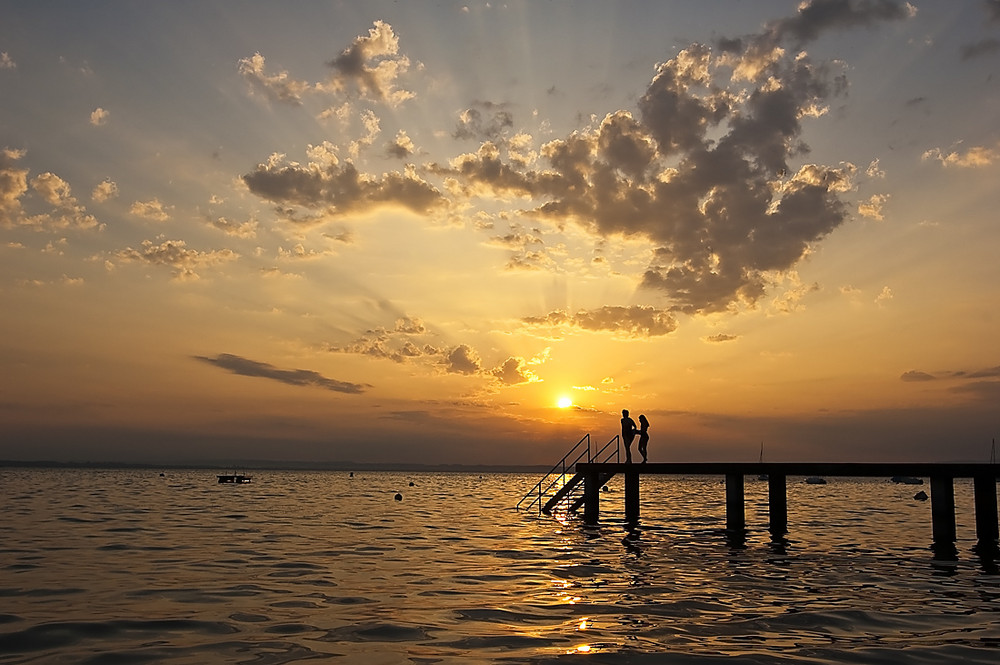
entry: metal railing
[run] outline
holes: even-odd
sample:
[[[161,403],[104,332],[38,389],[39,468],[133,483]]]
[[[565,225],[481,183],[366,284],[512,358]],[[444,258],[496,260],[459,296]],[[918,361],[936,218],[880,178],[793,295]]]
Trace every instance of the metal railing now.
[[[566,475],[568,471],[572,476],[575,465],[585,458],[587,462],[592,462],[590,439],[590,435],[588,432],[533,488],[526,493],[516,506],[516,510],[528,510],[537,505],[539,513],[541,513],[545,498],[553,489],[557,490],[562,488],[566,483]]]
[[[616,435],[593,456],[593,461],[600,463],[608,463],[612,461],[612,457],[614,457],[614,462],[619,463],[620,461],[620,435]],[[614,449],[603,459],[600,457],[614,444]]]

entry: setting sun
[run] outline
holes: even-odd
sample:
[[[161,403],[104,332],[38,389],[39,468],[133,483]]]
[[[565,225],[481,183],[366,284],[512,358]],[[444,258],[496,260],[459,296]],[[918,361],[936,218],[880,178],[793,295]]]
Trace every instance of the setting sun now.
[[[563,396],[558,399],[557,404],[559,408],[566,408],[571,407],[573,403],[571,398],[567,396]]]

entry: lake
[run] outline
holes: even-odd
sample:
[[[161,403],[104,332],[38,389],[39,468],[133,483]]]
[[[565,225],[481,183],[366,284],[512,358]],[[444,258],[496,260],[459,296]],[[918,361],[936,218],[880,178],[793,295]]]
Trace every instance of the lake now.
[[[767,528],[767,482],[746,481],[747,537],[735,544],[725,534],[725,493],[719,477],[643,477],[641,523],[633,529],[624,524],[622,480],[612,480],[602,498],[600,526],[513,510],[538,477],[523,474],[255,471],[250,485],[218,485],[215,471],[0,468],[0,663],[289,663],[303,661],[354,663],[810,663],[1000,663],[1000,577],[995,562],[976,556],[972,481],[956,480],[957,557],[937,557],[931,547],[930,503],[913,500],[920,487],[875,479],[831,478],[825,486],[788,478],[788,536],[772,543]]]

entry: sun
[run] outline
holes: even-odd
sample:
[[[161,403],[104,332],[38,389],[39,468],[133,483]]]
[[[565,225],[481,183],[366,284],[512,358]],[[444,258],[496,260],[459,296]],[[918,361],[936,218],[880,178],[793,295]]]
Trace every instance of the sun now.
[[[573,402],[571,398],[567,396],[563,396],[558,399],[557,404],[559,408],[567,408],[573,405]]]

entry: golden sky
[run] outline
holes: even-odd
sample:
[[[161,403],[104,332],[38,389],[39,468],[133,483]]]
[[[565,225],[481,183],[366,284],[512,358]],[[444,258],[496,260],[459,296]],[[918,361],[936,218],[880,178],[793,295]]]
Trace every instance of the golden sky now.
[[[0,3],[0,459],[168,463],[276,461],[508,464],[551,464],[586,433],[599,445],[616,435],[621,408],[649,417],[652,461],[754,460],[763,442],[768,460],[917,461],[986,460],[998,428],[1000,249],[1000,1],[951,3],[836,0],[717,3],[688,2],[176,2]]]

